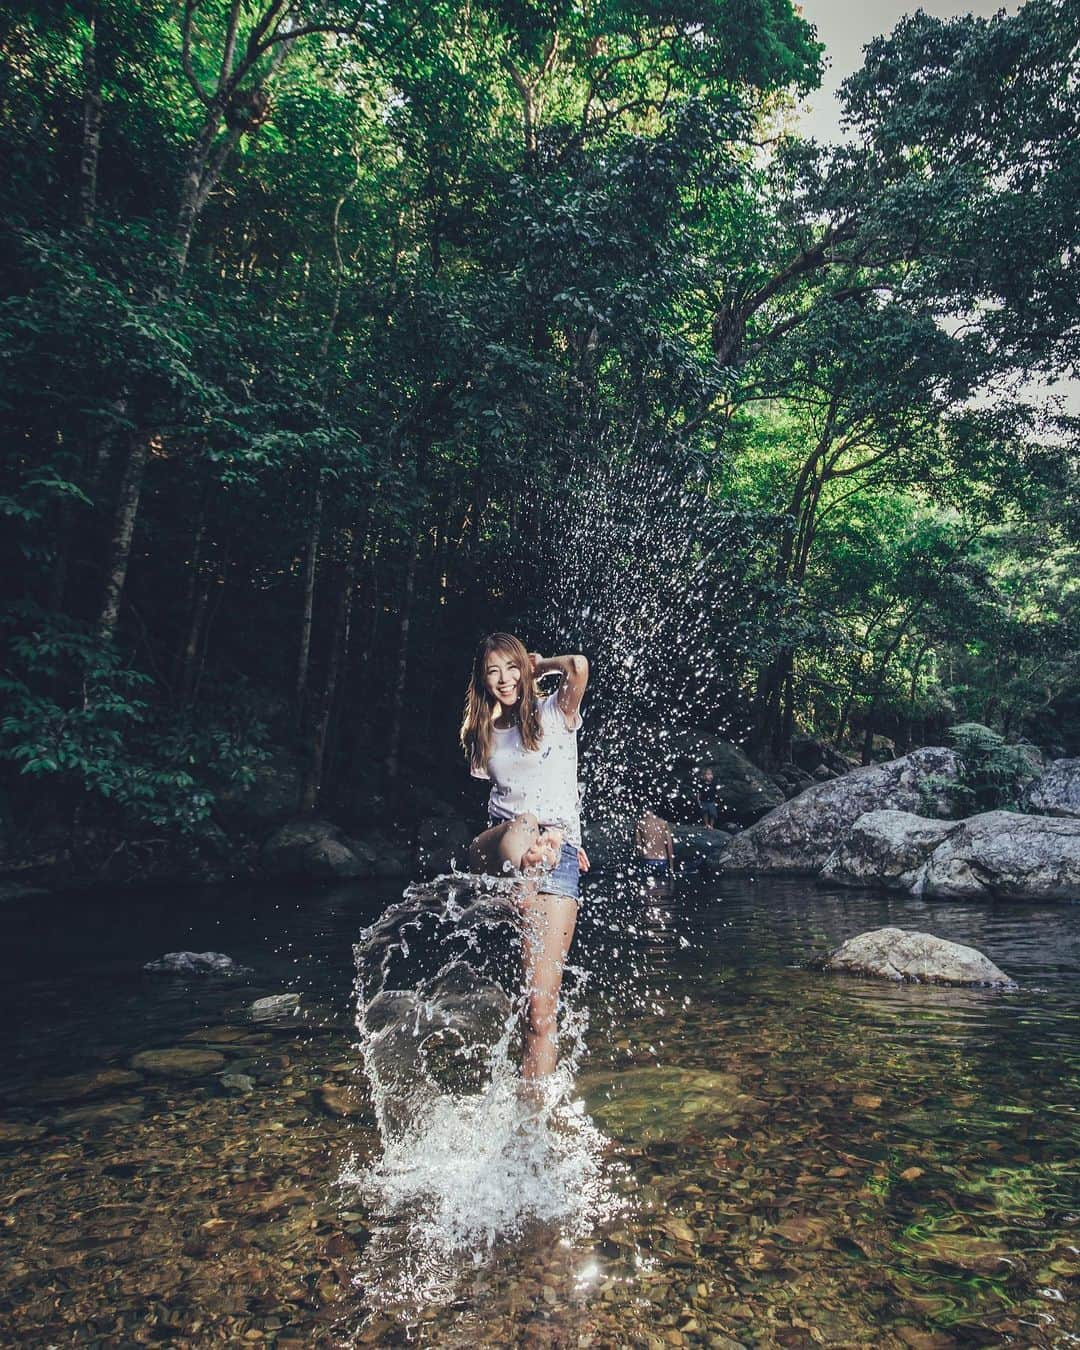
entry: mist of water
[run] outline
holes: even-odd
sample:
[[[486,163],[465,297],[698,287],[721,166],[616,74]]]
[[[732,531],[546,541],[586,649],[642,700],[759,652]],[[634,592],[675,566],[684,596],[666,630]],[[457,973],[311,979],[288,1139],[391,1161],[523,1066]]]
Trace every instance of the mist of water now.
[[[456,1278],[497,1243],[521,1238],[529,1225],[549,1225],[568,1238],[584,1232],[618,1204],[602,1161],[606,1141],[574,1096],[575,1076],[584,1051],[588,1019],[582,992],[588,973],[570,962],[565,969],[559,1070],[537,1090],[522,1083],[519,1067],[524,988],[522,955],[525,924],[513,881],[456,875],[413,886],[355,944],[357,1021],[363,1065],[377,1117],[382,1153],[372,1165],[347,1167],[341,1183],[373,1209],[382,1226],[368,1249],[357,1281],[383,1301],[438,1301],[453,1294]]]

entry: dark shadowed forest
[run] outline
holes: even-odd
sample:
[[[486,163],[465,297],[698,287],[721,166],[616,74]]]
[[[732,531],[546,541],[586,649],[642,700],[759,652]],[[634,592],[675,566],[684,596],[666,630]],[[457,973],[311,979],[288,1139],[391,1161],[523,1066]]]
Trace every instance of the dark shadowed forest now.
[[[263,764],[280,764],[301,809],[395,823],[467,784],[455,737],[470,652],[489,628],[521,630],[538,650],[585,625],[549,603],[567,563],[556,522],[615,468],[645,465],[659,492],[674,484],[701,577],[695,720],[773,768],[789,760],[793,736],[814,736],[857,760],[936,741],[955,723],[976,722],[1059,755],[1080,753],[1077,415],[1061,392],[1079,357],[1077,4],[1038,0],[994,19],[910,17],[871,44],[844,89],[845,139],[825,146],[801,137],[796,101],[821,81],[822,46],[789,0],[576,4],[238,0],[0,4],[2,180],[3,655],[0,781],[9,852],[43,829],[61,840],[199,834]],[[573,566],[584,615],[594,560],[581,539]],[[685,696],[687,668],[667,652],[672,698]],[[601,662],[593,670],[596,707],[617,676]],[[648,486],[633,509],[649,519]]]

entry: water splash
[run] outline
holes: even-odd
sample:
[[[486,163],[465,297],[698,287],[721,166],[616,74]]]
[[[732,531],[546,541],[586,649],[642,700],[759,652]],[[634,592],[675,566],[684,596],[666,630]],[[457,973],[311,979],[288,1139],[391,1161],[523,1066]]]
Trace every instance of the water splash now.
[[[582,1235],[618,1206],[602,1159],[607,1141],[574,1097],[574,1082],[589,1021],[582,995],[587,972],[572,963],[564,969],[559,1068],[540,1091],[522,1084],[519,1068],[523,1003],[522,946],[526,921],[516,901],[513,881],[457,875],[413,886],[364,933],[355,947],[357,1018],[361,1054],[380,1133],[382,1153],[371,1165],[349,1164],[340,1181],[371,1208],[380,1223],[357,1274],[371,1304],[437,1303],[452,1298],[461,1276],[501,1244],[518,1240],[539,1223],[570,1238]]]

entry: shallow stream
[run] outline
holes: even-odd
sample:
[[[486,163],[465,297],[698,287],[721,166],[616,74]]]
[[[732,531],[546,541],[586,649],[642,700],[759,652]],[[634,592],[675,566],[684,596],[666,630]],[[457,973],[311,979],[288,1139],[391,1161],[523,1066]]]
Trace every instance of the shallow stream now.
[[[329,889],[259,885],[148,893],[86,892],[8,903],[0,913],[0,993],[7,1046],[0,1113],[0,1342],[12,1345],[236,1345],[839,1346],[1080,1345],[1080,907],[930,905],[792,881],[729,881],[686,890],[665,903],[608,902],[598,885],[584,907],[572,958],[590,975],[577,999],[588,1020],[570,1104],[575,1146],[589,1151],[573,1218],[524,1215],[511,1236],[452,1251],[409,1249],[409,1215],[381,1211],[354,1179],[380,1158],[379,1138],[356,1059],[353,942],[401,892],[398,884],[360,883]],[[889,986],[810,972],[805,963],[851,934],[889,923],[977,945],[1021,985],[1016,994]],[[186,978],[142,973],[142,963],[175,949],[225,951],[251,973]],[[248,1012],[256,997],[296,991],[303,1013],[257,1024]],[[190,1053],[154,1059],[141,1051],[180,1048]]]

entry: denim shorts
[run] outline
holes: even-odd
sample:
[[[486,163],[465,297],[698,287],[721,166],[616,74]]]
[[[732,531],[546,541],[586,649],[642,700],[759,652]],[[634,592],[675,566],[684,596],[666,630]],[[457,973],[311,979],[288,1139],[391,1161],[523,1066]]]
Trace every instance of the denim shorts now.
[[[538,882],[539,891],[544,894],[554,894],[567,896],[576,900],[580,900],[580,869],[577,846],[564,841],[561,848],[560,860],[552,871],[541,875]]]

